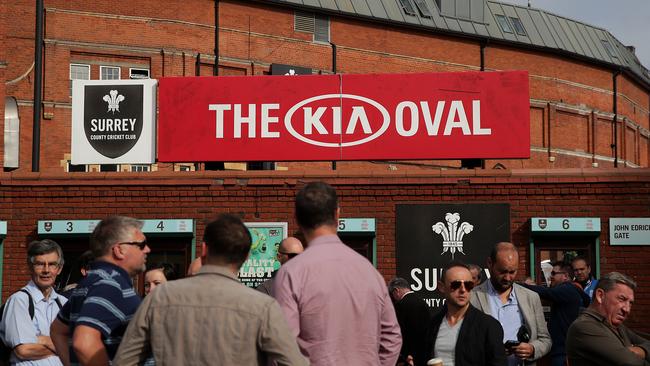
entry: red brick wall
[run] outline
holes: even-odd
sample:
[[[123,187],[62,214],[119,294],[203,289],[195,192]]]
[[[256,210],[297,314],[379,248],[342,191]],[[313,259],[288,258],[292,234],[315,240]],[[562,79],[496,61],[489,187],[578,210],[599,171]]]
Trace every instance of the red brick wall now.
[[[129,66],[145,65],[150,67],[152,77],[194,75],[197,54],[201,54],[201,75],[211,75],[214,62],[214,0],[171,0],[164,3],[152,0],[114,4],[98,1],[82,1],[46,0],[46,36],[44,94],[44,110],[54,113],[54,119],[43,122],[42,170],[62,171],[61,162],[69,152],[70,121],[69,62],[92,62],[92,77],[97,79],[100,64],[122,66],[122,76],[126,78]],[[559,55],[492,43],[485,48],[486,70],[528,70],[530,74],[531,116],[531,159],[523,161],[496,161],[509,168],[540,168],[589,167],[595,161],[601,166],[611,166],[610,162],[594,159],[593,153],[612,159],[612,125],[603,114],[612,113],[612,70]],[[477,70],[480,63],[480,47],[478,41],[361,20],[332,16],[330,27],[331,40],[337,45],[337,70],[344,73],[395,72],[436,72]],[[312,68],[319,72],[329,73],[332,68],[332,48],[329,44],[312,42],[312,34],[293,31],[293,10],[286,7],[233,0],[220,1],[220,75],[259,75],[267,71],[270,63],[293,64]],[[639,128],[650,129],[650,93],[625,74],[618,77],[619,116],[630,122],[630,131],[619,127],[618,156],[646,168],[649,162],[650,144]],[[33,61],[34,2],[22,0],[2,3],[7,8],[6,57],[8,64],[3,80],[10,80],[27,71]],[[20,106],[21,126],[21,169],[29,169],[31,161],[31,109],[33,73],[26,78],[6,87],[6,93],[25,102]],[[340,164],[350,169],[386,170],[386,165],[367,163]],[[429,165],[460,166],[460,161],[428,161]],[[562,113],[544,113],[536,104],[562,109]],[[324,164],[288,163],[282,165],[293,169]],[[596,127],[590,126],[588,114],[598,112]],[[420,170],[416,165],[399,165],[398,170]],[[556,161],[550,161],[544,148],[549,148]]]
[[[23,285],[28,278],[24,262],[26,244],[36,236],[36,221],[48,219],[99,219],[112,214],[130,215],[140,218],[191,218],[197,221],[197,237],[201,237],[205,221],[224,211],[239,214],[247,221],[288,221],[290,233],[297,229],[293,216],[293,202],[296,190],[306,181],[325,180],[337,187],[343,217],[372,217],[376,219],[377,266],[386,279],[395,275],[395,208],[398,203],[510,203],[512,241],[519,247],[522,264],[519,275],[522,279],[529,272],[528,253],[531,217],[600,217],[602,230],[600,237],[600,262],[603,273],[616,270],[632,275],[639,283],[631,324],[648,329],[642,322],[650,311],[650,268],[646,264],[650,259],[650,246],[609,247],[608,218],[613,217],[650,217],[650,171],[629,169],[605,170],[601,174],[590,170],[565,170],[472,171],[445,171],[413,173],[387,172],[382,174],[366,172],[354,173],[305,171],[273,172],[203,172],[189,177],[183,173],[124,174],[88,173],[76,174],[74,180],[63,174],[54,175],[26,173],[0,174],[0,218],[8,222],[8,235],[5,240],[3,296]]]

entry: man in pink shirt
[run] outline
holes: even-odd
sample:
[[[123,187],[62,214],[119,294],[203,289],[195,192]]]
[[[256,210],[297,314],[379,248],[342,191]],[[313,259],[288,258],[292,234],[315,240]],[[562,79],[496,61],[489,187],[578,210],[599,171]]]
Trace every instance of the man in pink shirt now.
[[[311,182],[298,192],[295,204],[297,222],[305,236],[308,245],[304,252],[281,267],[273,285],[275,296],[282,309],[303,353],[314,366],[329,365],[375,365],[395,366],[402,342],[399,325],[383,278],[368,260],[341,242],[337,235],[337,225],[339,214],[336,191],[324,182]]]

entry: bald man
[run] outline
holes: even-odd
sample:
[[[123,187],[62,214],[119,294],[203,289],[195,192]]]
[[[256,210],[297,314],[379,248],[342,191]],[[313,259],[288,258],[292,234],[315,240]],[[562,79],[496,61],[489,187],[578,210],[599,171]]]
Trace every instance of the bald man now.
[[[294,237],[288,237],[281,241],[277,254],[277,259],[280,263],[282,265],[297,255],[303,252],[304,248],[300,240]],[[271,296],[273,296],[272,291],[272,287],[275,276],[278,272],[276,271],[272,273],[272,277],[260,285],[256,289],[259,291]]]
[[[475,307],[499,321],[503,327],[504,335],[503,342],[512,341],[506,349],[508,355],[508,366],[520,365],[524,360],[526,365],[535,365],[535,361],[549,352],[551,345],[551,340],[544,317],[540,297],[534,292],[519,285],[514,282],[518,272],[519,256],[516,248],[512,243],[502,242],[495,245],[487,261],[487,266],[490,272],[490,279],[474,289],[470,302]]]

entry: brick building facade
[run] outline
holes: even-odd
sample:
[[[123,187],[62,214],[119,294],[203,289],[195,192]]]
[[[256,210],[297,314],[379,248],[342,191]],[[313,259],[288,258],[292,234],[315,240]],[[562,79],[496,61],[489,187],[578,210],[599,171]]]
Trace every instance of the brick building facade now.
[[[616,270],[632,275],[640,284],[631,321],[633,327],[649,332],[646,313],[650,312],[650,270],[643,264],[650,259],[648,246],[615,247],[609,244],[608,220],[613,217],[650,217],[650,124],[650,86],[645,78],[620,67],[563,52],[521,46],[515,42],[491,42],[454,33],[433,31],[407,24],[396,24],[302,6],[291,7],[282,1],[144,0],[133,2],[113,2],[66,0],[45,0],[44,62],[40,161],[41,173],[30,173],[32,144],[34,26],[35,12],[33,1],[0,2],[0,55],[0,96],[15,100],[20,116],[18,165],[0,173],[0,220],[7,223],[2,265],[2,298],[24,284],[28,277],[24,262],[25,245],[38,236],[37,225],[41,220],[91,220],[117,213],[141,218],[192,219],[197,224],[190,239],[182,239],[183,255],[195,255],[196,238],[202,238],[204,221],[223,211],[241,214],[245,221],[289,221],[289,233],[296,230],[292,210],[295,191],[306,181],[322,179],[334,184],[340,194],[344,217],[376,219],[374,257],[377,268],[388,279],[396,274],[395,205],[400,204],[473,203],[509,203],[511,240],[519,247],[522,263],[520,277],[531,273],[531,252],[535,251],[530,226],[532,217],[598,217],[602,226],[593,248],[601,273]],[[266,75],[273,63],[310,67],[315,74],[352,73],[459,72],[481,70],[482,61],[484,70],[525,70],[529,71],[531,148],[530,160],[486,160],[485,169],[459,170],[462,161],[412,161],[338,162],[334,172],[330,162],[278,162],[274,172],[209,171],[204,161],[193,164],[159,163],[144,167],[121,165],[118,172],[100,173],[102,166],[75,167],[70,165],[71,107],[70,77],[92,79],[214,75],[216,66],[218,75]],[[296,30],[296,18],[311,16],[327,26],[326,41],[314,37],[326,35]],[[78,245],[84,238],[61,237],[62,244]],[[561,247],[564,237],[546,243],[548,248]],[[7,157],[5,145],[0,143],[0,161]],[[171,239],[160,243],[166,246],[175,245]],[[5,103],[0,103],[0,114],[4,113]],[[614,99],[617,112],[616,124],[614,120]],[[246,165],[230,164],[227,169]]]
[[[531,158],[527,160],[490,160],[485,162],[485,168],[550,168],[614,166],[614,152],[618,154],[620,166],[647,167],[650,151],[650,93],[646,79],[619,67],[571,55],[521,47],[515,42],[490,42],[412,27],[325,12],[314,13],[326,32],[320,42],[314,33],[299,31],[298,22],[310,8],[293,8],[267,2],[216,1],[140,1],[136,4],[46,0],[45,5],[43,98],[40,164],[42,171],[67,171],[70,151],[71,106],[70,78],[106,79],[113,78],[213,75],[215,71],[215,44],[219,48],[218,75],[267,75],[270,64],[279,63],[307,67],[318,73],[375,73],[480,71],[482,52],[484,70],[527,70],[530,76]],[[33,96],[34,4],[27,0],[4,5],[6,37],[4,80],[5,96],[16,99],[20,117],[20,136],[19,169],[28,169],[31,161],[32,115]],[[461,161],[428,161],[424,162],[339,162],[337,169],[411,170],[442,167],[459,168]],[[277,164],[280,169],[300,169],[306,166],[328,168],[330,163],[310,163],[286,162]],[[181,168],[176,164],[157,164],[144,169],[170,171]],[[614,77],[616,81],[617,126],[615,133],[613,97]],[[98,171],[100,167],[91,165],[87,170]],[[120,170],[132,170],[126,164]],[[218,7],[218,23],[214,21]]]
[[[340,196],[341,216],[348,218],[374,218],[376,222],[375,237],[375,265],[387,280],[396,275],[396,206],[403,204],[480,203],[506,203],[510,205],[510,234],[520,253],[520,279],[530,273],[531,217],[595,217],[601,219],[601,230],[594,239],[599,239],[599,262],[601,273],[620,271],[632,276],[640,283],[630,323],[634,327],[648,332],[647,315],[650,310],[650,268],[645,264],[650,256],[650,246],[611,246],[607,220],[612,217],[650,217],[650,171],[634,169],[608,169],[602,174],[591,169],[561,169],[555,170],[480,171],[392,172],[385,173],[300,171],[276,172],[212,172],[198,173],[189,178],[184,172],[128,173],[90,173],[74,178],[64,174],[13,174],[0,177],[0,217],[7,220],[8,231],[4,243],[4,257],[2,290],[3,298],[24,284],[28,277],[24,254],[26,243],[38,237],[36,225],[39,220],[75,220],[98,219],[114,214],[130,215],[143,219],[171,219],[192,218],[196,221],[195,238],[202,238],[205,221],[223,212],[239,214],[246,222],[289,222],[289,234],[298,230],[293,215],[293,204],[297,190],[308,180],[324,180],[332,184]],[[550,248],[579,242],[575,237],[560,234],[545,241],[535,241],[532,250],[537,251],[536,245]],[[67,252],[76,242],[74,237],[60,236],[56,238]],[[155,252],[155,239],[149,238]]]

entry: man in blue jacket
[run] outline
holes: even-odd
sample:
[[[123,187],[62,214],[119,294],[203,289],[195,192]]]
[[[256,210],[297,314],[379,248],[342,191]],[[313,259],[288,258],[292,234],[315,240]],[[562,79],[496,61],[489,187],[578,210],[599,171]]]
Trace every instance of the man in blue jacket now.
[[[565,343],[568,329],[571,324],[578,316],[581,310],[589,306],[589,296],[579,287],[571,281],[572,267],[568,264],[560,261],[553,264],[551,275],[551,280],[550,287],[522,284],[522,285],[539,294],[540,298],[551,302],[551,314],[549,322],[549,332],[552,340],[552,344],[550,353],[552,366],[566,366],[566,354]]]

